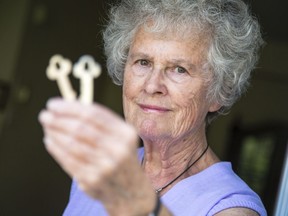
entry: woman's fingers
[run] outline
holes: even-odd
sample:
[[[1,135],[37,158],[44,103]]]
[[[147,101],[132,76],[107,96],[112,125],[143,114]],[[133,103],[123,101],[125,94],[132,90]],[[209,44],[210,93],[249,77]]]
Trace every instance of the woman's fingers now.
[[[40,112],[39,119],[40,122],[43,126],[46,139],[53,143],[46,148],[52,156],[67,170],[67,164],[64,158],[69,158],[69,162],[72,157],[82,163],[87,162],[93,164],[97,158],[102,160],[107,165],[106,157],[115,162],[119,162],[124,157],[132,153],[136,150],[138,138],[134,129],[122,120],[115,114],[103,108],[98,109],[96,105],[89,106],[74,102],[67,102],[55,99],[49,102],[48,109]],[[98,117],[93,116],[89,118],[82,113],[97,113]],[[68,172],[72,173],[71,169],[72,165]]]
[[[96,143],[94,142],[100,138],[96,135],[102,130],[99,126],[98,128],[92,127],[88,123],[81,121],[78,120],[78,119],[65,116],[59,115],[50,111],[41,111],[40,115],[39,116],[40,121],[44,127],[45,128],[63,133],[69,135],[74,138],[87,143],[94,144]]]
[[[57,143],[51,139],[47,137],[45,137],[44,140],[45,146],[50,155],[54,158],[66,173],[72,178],[74,177],[75,171],[75,170],[80,169],[84,166],[83,162],[80,160],[75,160],[75,158],[70,154],[66,151],[64,151],[62,147]]]
[[[96,128],[102,132],[111,133],[115,133],[116,136],[118,130],[118,135],[129,133],[130,138],[132,134],[137,137],[135,129],[130,125],[124,122],[123,118],[113,112],[107,108],[99,104],[88,105],[84,105],[78,102],[69,102],[59,99],[50,99],[47,103],[47,110],[54,114],[54,118],[53,122],[59,118],[57,117],[62,117],[73,118],[77,120],[76,124],[67,123],[70,124],[69,129],[74,129],[74,131],[83,130],[85,129],[85,125],[89,125]]]
[[[107,126],[107,128],[113,127],[117,127],[118,125],[123,123],[123,119],[119,116],[107,108],[99,104],[95,103],[91,105],[84,105],[76,101],[69,102],[59,99],[50,99],[47,103],[47,109],[50,111],[60,115],[70,117],[74,117],[84,122],[90,123],[91,124],[97,126],[101,125],[103,127]]]
[[[51,155],[69,175],[76,179],[88,188],[93,186],[95,187],[100,180],[99,175],[102,179],[106,175],[112,173],[113,169],[117,164],[113,157],[109,156],[109,151],[103,150],[103,148],[92,147],[70,137],[62,133],[53,130],[45,130],[45,137],[49,138],[44,139],[45,145],[47,150]]]
[[[88,105],[83,105],[78,102],[67,102],[55,99],[48,102],[47,109],[42,111],[39,116],[39,120],[44,129],[46,147],[48,151],[68,174],[78,182],[80,186],[85,192],[93,197],[103,200],[109,199],[108,194],[119,194],[114,198],[120,201],[126,192],[122,189],[132,187],[131,192],[135,191],[132,182],[133,174],[138,178],[141,169],[138,164],[136,150],[138,139],[135,129],[114,113],[98,104]]]
[[[112,157],[116,156],[121,152],[129,150],[135,150],[137,145],[137,138],[136,131],[131,126],[127,124],[123,121],[117,128],[107,126],[106,122],[104,126],[100,125],[90,124],[90,122],[84,122],[83,119],[80,119],[74,116],[73,117],[65,115],[64,116],[50,111],[42,111],[39,116],[39,119],[43,126],[45,130],[56,131],[65,134],[72,140],[76,143],[78,142],[82,145],[87,145],[93,148],[100,148],[100,147],[109,151]],[[115,124],[111,119],[110,124],[116,126],[118,119]],[[95,149],[91,149],[92,152]]]

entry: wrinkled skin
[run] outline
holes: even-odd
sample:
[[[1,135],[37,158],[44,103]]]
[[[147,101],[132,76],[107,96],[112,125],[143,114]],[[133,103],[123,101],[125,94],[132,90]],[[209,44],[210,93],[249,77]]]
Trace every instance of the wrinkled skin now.
[[[83,105],[78,102],[67,102],[60,99],[52,99],[48,101],[46,109],[40,113],[39,119],[44,131],[44,142],[47,150],[67,173],[78,182],[80,188],[90,196],[103,202],[110,215],[123,215],[132,216],[148,215],[154,208],[156,197],[154,190],[164,185],[174,178],[200,155],[207,144],[205,133],[205,118],[208,112],[216,111],[221,106],[206,99],[207,75],[204,71],[203,67],[209,42],[203,35],[193,36],[193,40],[188,40],[189,37],[181,38],[144,32],[140,30],[136,35],[130,49],[124,73],[123,96],[124,110],[126,121],[108,109],[96,103],[89,105]],[[178,180],[163,191],[160,195],[165,193],[179,181],[202,170],[219,161],[211,149],[208,149],[204,156]],[[233,215],[258,215],[251,210],[240,208],[226,210],[217,214],[218,216]],[[145,149],[145,153],[143,167],[140,166],[137,157],[138,135],[142,138]],[[171,215],[163,205],[160,216]]]

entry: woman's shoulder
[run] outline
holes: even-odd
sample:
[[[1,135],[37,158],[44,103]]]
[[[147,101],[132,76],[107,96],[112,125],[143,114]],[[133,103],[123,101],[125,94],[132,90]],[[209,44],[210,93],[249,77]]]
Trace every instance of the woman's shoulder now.
[[[220,188],[224,189],[222,188],[224,187],[226,188],[230,187],[234,188],[236,186],[235,185],[243,187],[248,187],[248,185],[233,171],[232,166],[230,162],[217,162],[199,173],[193,176],[192,177],[193,180],[202,181],[208,181],[210,186],[216,186],[218,189],[218,185],[224,186]],[[213,181],[210,180],[213,179]]]
[[[208,168],[206,173],[206,177],[213,178],[213,181],[209,181],[211,186],[209,190],[216,195],[219,196],[219,200],[213,207],[209,213],[209,215],[213,215],[222,211],[226,209],[235,208],[251,209],[258,213],[262,216],[268,215],[267,214],[260,198],[237,174],[233,171],[231,163],[227,162],[219,162]]]
[[[261,215],[266,215],[263,205],[259,197],[240,177],[236,175],[232,168],[231,163],[227,162],[219,162],[214,164],[202,171],[181,181],[172,188],[163,198],[164,202],[173,209],[174,213],[181,215],[186,215],[183,212],[192,212],[199,215],[213,215],[226,209],[240,207],[252,209]],[[184,211],[183,208],[187,208]]]

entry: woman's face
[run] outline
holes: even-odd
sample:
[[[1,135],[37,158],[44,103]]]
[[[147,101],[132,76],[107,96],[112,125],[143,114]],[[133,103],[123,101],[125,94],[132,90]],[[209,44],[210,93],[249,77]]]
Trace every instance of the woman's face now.
[[[173,139],[184,137],[205,130],[205,118],[208,111],[216,111],[218,108],[217,104],[212,104],[206,99],[207,85],[207,73],[204,72],[203,67],[206,57],[208,41],[201,35],[183,38],[171,37],[154,33],[146,32],[143,30],[139,30],[130,48],[124,73],[123,94],[123,102],[125,118],[130,123],[136,127],[139,135],[143,140],[156,139]]]

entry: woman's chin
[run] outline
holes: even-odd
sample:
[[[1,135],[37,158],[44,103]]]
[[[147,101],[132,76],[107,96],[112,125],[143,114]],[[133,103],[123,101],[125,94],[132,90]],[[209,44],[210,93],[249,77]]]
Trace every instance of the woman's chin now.
[[[144,140],[154,140],[163,139],[167,133],[167,128],[163,128],[162,125],[157,122],[153,120],[146,120],[142,122],[138,128],[138,133],[140,137]],[[166,125],[168,126],[167,123]]]

